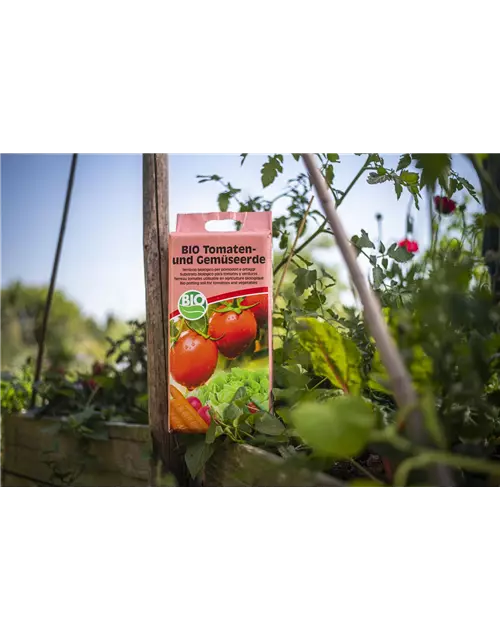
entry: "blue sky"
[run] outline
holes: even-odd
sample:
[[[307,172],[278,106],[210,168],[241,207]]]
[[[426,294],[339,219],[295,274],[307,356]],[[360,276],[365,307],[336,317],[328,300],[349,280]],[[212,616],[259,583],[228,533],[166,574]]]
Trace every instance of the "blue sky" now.
[[[86,313],[101,319],[111,312],[125,319],[145,316],[142,240],[142,159],[140,155],[80,155],[77,166],[73,194],[59,270],[57,286],[80,304]],[[48,284],[56,245],[71,160],[71,155],[2,155],[1,160],[2,287],[17,279],[30,284]],[[246,193],[272,198],[302,167],[289,156],[285,157],[284,173],[272,186],[263,191],[260,181],[260,168],[266,156],[249,156],[242,168],[238,155],[200,155],[170,155],[170,219],[173,228],[176,212],[217,211],[218,186],[212,183],[198,184],[196,174],[219,174]],[[384,243],[403,238],[408,200],[406,196],[397,201],[391,184],[369,185],[361,179],[346,199],[339,212],[350,236],[363,228],[373,237],[377,237],[376,211],[384,214]],[[362,158],[352,155],[342,155],[336,173],[336,187],[344,189],[362,164]],[[478,187],[478,180],[465,157],[455,156],[454,168]],[[416,238],[421,243],[427,243],[428,225],[424,212],[416,212]],[[322,253],[331,263],[339,261],[337,251]],[[396,166],[397,156],[385,155],[386,166]],[[284,212],[278,207],[274,210],[277,215]]]

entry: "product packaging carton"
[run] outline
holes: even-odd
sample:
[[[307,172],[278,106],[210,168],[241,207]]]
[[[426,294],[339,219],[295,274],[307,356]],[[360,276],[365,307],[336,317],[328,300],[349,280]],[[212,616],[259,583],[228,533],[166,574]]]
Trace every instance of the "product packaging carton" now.
[[[232,425],[235,415],[250,415],[269,410],[272,373],[272,212],[255,212],[241,213],[219,212],[202,214],[178,214],[177,229],[169,235],[169,404],[170,430],[188,433],[204,433],[210,425]],[[233,219],[238,230],[226,231],[207,231],[207,222]]]

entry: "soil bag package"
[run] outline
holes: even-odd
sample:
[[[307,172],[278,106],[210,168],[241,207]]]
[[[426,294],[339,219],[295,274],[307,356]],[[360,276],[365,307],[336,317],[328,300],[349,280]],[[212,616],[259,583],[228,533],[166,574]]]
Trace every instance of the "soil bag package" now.
[[[242,213],[223,212],[200,214],[178,214],[177,229],[169,235],[169,402],[170,430],[188,433],[204,433],[210,425],[233,425],[235,420],[252,422],[260,411],[269,411],[272,371],[272,213],[267,211]],[[237,230],[209,230],[212,225],[221,224],[212,221],[230,221],[222,224]]]

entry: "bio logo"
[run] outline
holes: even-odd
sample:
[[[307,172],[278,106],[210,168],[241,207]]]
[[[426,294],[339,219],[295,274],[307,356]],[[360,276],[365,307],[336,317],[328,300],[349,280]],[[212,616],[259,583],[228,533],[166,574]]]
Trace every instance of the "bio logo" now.
[[[198,291],[193,290],[183,293],[180,297],[178,303],[178,308],[181,315],[185,319],[194,321],[200,319],[206,314],[208,305],[207,300],[204,294]]]

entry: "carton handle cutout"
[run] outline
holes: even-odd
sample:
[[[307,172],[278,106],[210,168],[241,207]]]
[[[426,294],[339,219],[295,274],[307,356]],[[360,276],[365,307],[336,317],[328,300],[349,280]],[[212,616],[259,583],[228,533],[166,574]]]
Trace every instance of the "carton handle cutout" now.
[[[241,223],[240,232],[271,232],[272,228],[272,214],[268,211],[260,212],[220,212],[184,214],[177,214],[177,220],[176,231],[184,233],[234,233],[234,231],[229,231],[207,230],[206,225],[208,222],[233,220]]]

